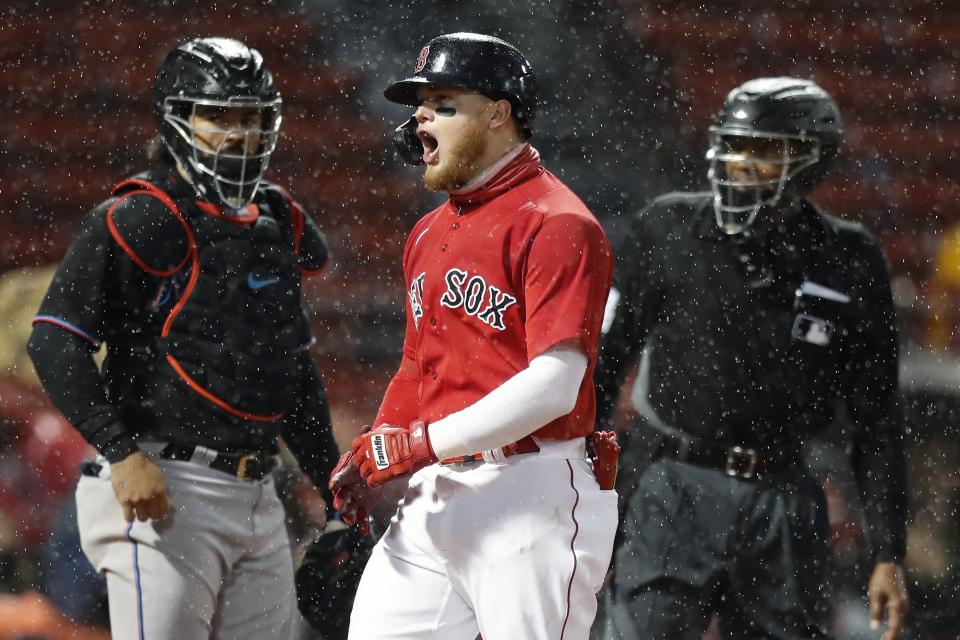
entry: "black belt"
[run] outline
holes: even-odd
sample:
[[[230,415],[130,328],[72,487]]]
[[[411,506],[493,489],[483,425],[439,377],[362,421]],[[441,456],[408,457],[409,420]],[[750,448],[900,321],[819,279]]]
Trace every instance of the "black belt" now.
[[[160,457],[164,459],[182,461],[191,461],[206,465],[213,469],[223,472],[236,477],[241,480],[260,480],[271,472],[276,466],[275,456],[261,452],[246,454],[239,453],[235,454],[220,452],[200,446],[182,445],[171,443],[165,446],[159,453]]]
[[[271,472],[276,467],[276,459],[274,455],[263,453],[241,454],[229,454],[197,446],[168,444],[159,453],[160,457],[164,459],[182,461],[192,461],[236,477],[241,480],[260,480]],[[103,465],[92,461],[86,461],[81,464],[81,473],[86,476],[99,477]],[[199,454],[194,458],[195,453]]]
[[[730,447],[708,443],[692,437],[684,437],[661,433],[661,441],[654,457],[665,457],[709,468],[721,470],[727,475],[735,478],[751,480],[770,472],[796,466],[801,460],[801,454],[785,455],[761,454],[755,449],[742,446],[734,446]]]

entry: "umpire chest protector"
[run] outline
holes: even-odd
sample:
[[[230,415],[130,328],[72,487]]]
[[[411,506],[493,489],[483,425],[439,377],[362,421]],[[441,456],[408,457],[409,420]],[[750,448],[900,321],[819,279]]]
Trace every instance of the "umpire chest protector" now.
[[[321,267],[326,256],[304,255],[314,244],[303,236],[305,215],[287,194],[277,187],[261,188],[261,197],[243,209],[226,213],[219,207],[183,197],[173,198],[149,174],[121,182],[112,192],[116,198],[105,216],[111,235],[136,266],[161,281],[151,308],[164,315],[159,335],[142,336],[160,359],[146,374],[157,398],[175,415],[190,415],[192,406],[216,407],[237,418],[268,423],[282,418],[293,403],[298,376],[295,356],[310,344],[309,327],[300,304],[300,273]]]

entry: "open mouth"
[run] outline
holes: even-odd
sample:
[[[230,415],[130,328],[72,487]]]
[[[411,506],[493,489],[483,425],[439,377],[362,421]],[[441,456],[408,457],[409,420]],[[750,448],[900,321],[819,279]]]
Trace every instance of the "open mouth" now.
[[[423,145],[424,151],[422,158],[425,164],[431,165],[437,163],[439,156],[439,143],[436,138],[422,130],[418,132],[418,137]]]

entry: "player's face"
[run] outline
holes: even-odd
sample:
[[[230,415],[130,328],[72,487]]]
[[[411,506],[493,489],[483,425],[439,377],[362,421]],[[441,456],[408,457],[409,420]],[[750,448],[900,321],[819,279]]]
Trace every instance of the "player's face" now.
[[[428,189],[439,191],[449,191],[458,188],[477,175],[481,169],[477,163],[486,151],[488,139],[488,121],[495,104],[491,99],[474,92],[453,88],[421,87],[418,91],[419,105],[415,113],[418,135],[424,147],[423,159],[426,166],[424,181]]]
[[[262,114],[260,109],[255,107],[227,107],[204,105],[196,105],[191,121],[194,131],[194,142],[202,147],[214,152],[220,150],[230,153],[255,153],[260,145],[261,135],[259,131],[262,125]]]
[[[726,161],[726,171],[729,178],[746,183],[766,182],[777,179],[784,170],[785,148],[788,144],[786,140],[745,136],[725,136],[726,153],[740,158]]]

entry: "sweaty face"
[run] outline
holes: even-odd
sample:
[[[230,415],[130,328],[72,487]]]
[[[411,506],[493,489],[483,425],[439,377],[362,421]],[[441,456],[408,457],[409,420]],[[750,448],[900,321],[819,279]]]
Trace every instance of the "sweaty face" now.
[[[423,159],[426,166],[424,181],[427,188],[437,191],[451,191],[468,182],[480,172],[479,161],[487,149],[489,129],[487,124],[494,105],[493,101],[479,94],[462,89],[423,87],[418,90],[419,105],[415,113],[418,135],[424,147]]]

